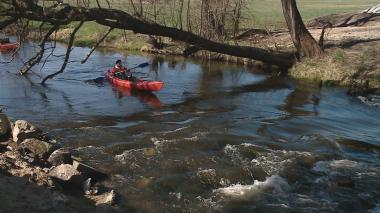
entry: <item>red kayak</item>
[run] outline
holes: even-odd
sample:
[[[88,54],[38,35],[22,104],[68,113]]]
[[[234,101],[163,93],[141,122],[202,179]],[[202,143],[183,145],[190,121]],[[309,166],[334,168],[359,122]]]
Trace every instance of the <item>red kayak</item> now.
[[[160,81],[154,81],[138,80],[135,82],[134,82],[127,80],[123,80],[116,77],[111,74],[109,70],[106,74],[106,78],[114,85],[125,88],[130,89],[134,89],[144,91],[158,91],[162,89],[164,85],[164,82]]]
[[[20,47],[20,44],[18,43],[3,43],[5,44],[0,44],[0,51],[7,51],[16,49]]]

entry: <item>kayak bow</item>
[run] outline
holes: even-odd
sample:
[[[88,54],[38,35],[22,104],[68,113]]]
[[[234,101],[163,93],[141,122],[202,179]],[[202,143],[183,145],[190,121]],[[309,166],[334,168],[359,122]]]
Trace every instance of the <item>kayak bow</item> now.
[[[18,43],[3,43],[5,44],[0,44],[0,50],[2,51],[6,51],[13,50],[19,48],[20,44]]]

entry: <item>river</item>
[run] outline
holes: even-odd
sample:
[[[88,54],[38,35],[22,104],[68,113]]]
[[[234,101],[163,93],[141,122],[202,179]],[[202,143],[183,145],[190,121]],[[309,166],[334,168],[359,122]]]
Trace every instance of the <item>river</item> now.
[[[36,44],[26,42],[15,57],[12,63],[0,64],[0,105],[11,118],[28,120],[40,127],[64,146],[73,149],[76,156],[91,165],[111,175],[105,182],[106,186],[115,189],[120,196],[118,202],[124,211],[154,212],[380,212],[380,107],[364,103],[360,98],[347,96],[345,88],[320,88],[310,83],[297,81],[285,76],[272,76],[251,68],[230,64],[214,62],[203,62],[189,59],[104,51],[98,51],[83,65],[77,62],[70,63],[64,73],[47,82],[47,87],[41,87],[39,76],[58,70],[62,59],[51,57],[41,72],[37,66],[28,77],[18,77],[17,72],[24,60],[36,51]],[[102,78],[104,71],[112,66],[117,59],[122,59],[129,68],[144,62],[150,62],[150,67],[139,69],[137,75],[166,82],[164,89],[153,94],[131,92],[113,87]],[[71,61],[80,61],[89,50],[85,48],[75,48],[71,57]],[[56,55],[64,54],[65,49],[58,43]],[[10,54],[2,53],[0,58],[3,62],[10,59]]]

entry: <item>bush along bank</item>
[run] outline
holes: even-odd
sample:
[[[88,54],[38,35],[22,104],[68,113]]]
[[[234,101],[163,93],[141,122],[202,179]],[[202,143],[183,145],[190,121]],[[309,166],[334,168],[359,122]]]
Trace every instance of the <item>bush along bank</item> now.
[[[117,196],[114,190],[109,189],[102,185],[101,181],[107,178],[106,174],[79,161],[73,159],[70,150],[60,147],[58,143],[45,137],[41,130],[29,122],[22,120],[11,122],[5,114],[0,112],[0,182],[9,182],[8,177],[19,177],[27,181],[25,185],[37,185],[49,189],[47,193],[51,193],[53,197],[59,194],[58,200],[66,203],[69,197],[78,196],[89,200],[89,205],[93,206],[95,210],[102,209],[109,213],[117,210],[116,198]],[[45,203],[44,205],[35,209],[37,212],[49,210]],[[7,211],[12,209],[7,209],[8,204],[3,200],[3,210]],[[29,205],[20,200],[20,205]],[[27,196],[40,196],[35,194],[24,195]],[[50,210],[56,209],[52,205]],[[11,186],[13,190],[17,186]],[[64,213],[66,211],[61,209]]]

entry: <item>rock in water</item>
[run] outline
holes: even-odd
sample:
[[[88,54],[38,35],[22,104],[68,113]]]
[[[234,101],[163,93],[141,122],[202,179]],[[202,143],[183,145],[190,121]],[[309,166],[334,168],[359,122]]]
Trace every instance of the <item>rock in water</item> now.
[[[4,113],[0,113],[0,142],[3,141],[5,141],[9,139],[11,131],[11,125],[7,117]]]
[[[67,150],[62,148],[57,150],[56,150],[52,153],[48,159],[48,162],[53,166],[57,166],[63,164],[72,164],[73,162],[71,153]]]
[[[53,146],[50,144],[46,142],[42,141],[38,139],[32,139],[26,139],[20,144],[19,149],[20,149],[24,150],[33,154],[37,157],[41,159],[45,159],[52,151],[53,153]]]
[[[110,190],[112,191],[96,196],[95,196],[89,199],[93,199],[96,203],[97,207],[99,205],[111,205],[115,204],[116,196],[116,194],[114,190]]]
[[[107,177],[108,176],[104,173],[99,171],[94,168],[82,163],[78,161],[74,160],[73,163],[73,167],[75,168],[88,178],[92,178],[94,181],[98,181],[103,179]]]
[[[68,164],[62,164],[50,170],[50,171],[48,174],[49,176],[65,183],[67,183],[72,184],[76,186],[80,186],[85,179],[85,178],[82,174],[82,173],[75,169],[72,165]]]
[[[13,141],[18,142],[20,142],[26,139],[31,138],[37,138],[41,132],[38,128],[28,122],[24,120],[17,120],[14,125],[13,132]]]

